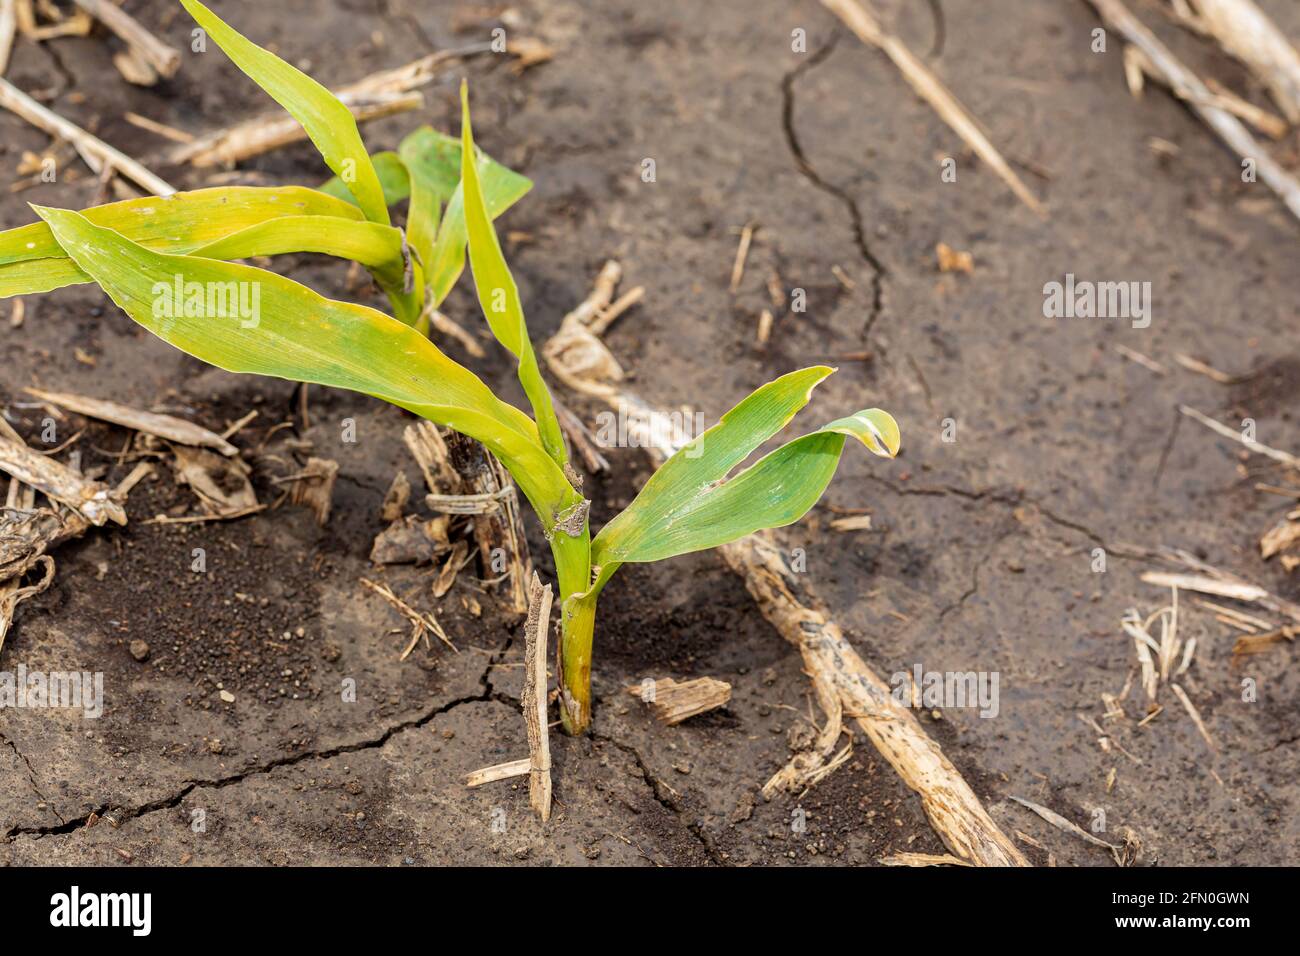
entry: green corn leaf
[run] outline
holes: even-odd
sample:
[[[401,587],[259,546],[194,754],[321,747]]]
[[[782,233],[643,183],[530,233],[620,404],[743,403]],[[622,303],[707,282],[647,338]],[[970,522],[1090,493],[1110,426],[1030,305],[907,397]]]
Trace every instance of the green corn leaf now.
[[[399,152],[379,152],[371,156],[387,201],[390,206],[410,196],[412,200],[407,219],[408,238],[427,275],[427,304],[435,309],[444,301],[464,270],[467,238],[460,181],[461,140],[424,126],[412,132],[399,144]],[[478,170],[482,190],[490,217],[495,220],[532,189],[532,181],[479,152]],[[335,177],[319,187],[322,192],[353,202],[343,182]],[[411,315],[402,315],[399,308],[399,317],[408,322]],[[419,191],[413,189],[413,180],[421,184]]]
[[[405,168],[419,168],[436,192],[441,203],[446,204],[451,200],[460,184],[462,147],[461,139],[425,126],[408,133],[399,145],[399,156]],[[478,155],[478,171],[485,200],[491,217],[495,219],[526,194],[532,187],[531,181],[480,151]]]
[[[379,180],[386,204],[390,207],[407,198],[410,192],[409,177],[405,166],[396,152],[390,151],[382,151],[371,155],[372,164]],[[318,187],[320,191],[355,205],[356,202],[347,185],[336,175]]]
[[[301,124],[331,170],[340,177],[354,196],[367,219],[387,225],[390,221],[382,187],[360,135],[355,118],[349,109],[322,85],[275,55],[253,43],[229,26],[197,0],[181,0],[187,11],[238,67],[274,99]]]
[[[592,561],[606,575],[620,563],[651,561],[719,546],[759,530],[784,526],[798,520],[817,502],[835,472],[847,435],[857,438],[875,454],[893,458],[899,447],[898,425],[888,414],[874,408],[830,423],[819,430],[788,442],[732,477],[728,475],[758,447],[781,430],[808,401],[813,388],[834,370],[823,366],[792,372],[756,390],[711,428],[673,456],[648,481],[631,505],[609,523],[593,541]]]
[[[411,196],[411,185],[406,163],[421,167],[445,208],[439,219],[431,261],[425,261],[432,307],[436,307],[444,301],[463,271],[467,238],[460,182],[461,140],[428,127],[422,127],[407,135],[399,146],[401,153],[381,152],[371,156],[383,187],[386,201],[390,206]],[[501,164],[480,151],[478,166],[481,187],[490,217],[495,220],[529,192],[533,184],[529,179]],[[350,201],[346,186],[336,177],[319,187],[325,193]],[[408,215],[408,228],[413,231],[413,215]]]
[[[482,310],[495,337],[518,358],[520,381],[531,405],[542,443],[555,462],[562,467],[567,463],[567,456],[561,431],[549,391],[543,379],[527,330],[516,284],[507,266],[486,206],[477,169],[469,108],[467,83],[462,82],[462,140],[461,175],[469,255],[476,289]]]
[[[451,197],[460,181],[461,139],[438,132],[428,125],[417,129],[405,136],[399,145],[398,153],[406,168],[414,174],[418,170],[437,198],[444,205]]]
[[[477,439],[501,459],[548,526],[581,500],[540,444],[534,424],[524,413],[497,399],[478,377],[449,358],[418,332],[377,311],[357,305],[329,300],[289,279],[252,267],[203,258],[156,253],[72,211],[36,208],[70,256],[136,322],[178,348],[220,368],[344,388],[375,396]]]

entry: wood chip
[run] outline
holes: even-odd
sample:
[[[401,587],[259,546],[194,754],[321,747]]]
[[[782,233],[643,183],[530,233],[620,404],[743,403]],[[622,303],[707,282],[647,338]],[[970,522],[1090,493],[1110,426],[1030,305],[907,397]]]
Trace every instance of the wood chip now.
[[[524,630],[526,643],[523,686],[521,700],[529,746],[530,804],[544,823],[549,820],[552,800],[552,786],[547,714],[547,638],[552,602],[552,589],[549,584],[544,587],[534,572],[530,581],[528,615]]]
[[[0,0],[0,78],[6,72],[9,62],[17,28],[17,21],[14,0]]]
[[[429,633],[433,633],[443,643],[453,651],[457,650],[432,612],[419,612],[397,596],[387,584],[381,584],[362,577],[361,584],[377,594],[403,615],[412,625],[413,631],[412,635],[415,641]]]
[[[1174,682],[1171,686],[1174,693],[1188,713],[1200,734],[1212,751],[1217,749],[1216,745],[1209,733],[1199,713],[1181,686]]]
[[[397,471],[381,505],[381,517],[386,521],[391,522],[399,520],[410,497],[410,484],[404,471]]]
[[[165,196],[173,194],[176,190],[138,162],[40,104],[0,77],[0,107],[6,108],[49,135],[73,143],[95,173],[100,173],[106,163],[151,194]]]
[[[236,456],[239,450],[219,435],[194,423],[172,416],[142,411],[116,402],[68,393],[52,392],[34,388],[25,388],[25,392],[39,399],[88,417],[116,424],[184,445],[210,448],[226,456]]]
[[[1285,516],[1261,537],[1259,544],[1262,559],[1267,560],[1283,551],[1290,549],[1300,543],[1300,520],[1296,520],[1291,513]]]
[[[550,61],[554,56],[554,49],[538,39],[525,37],[507,40],[506,52],[515,57],[515,61],[511,65],[511,72],[518,76],[533,66]]]
[[[1263,652],[1283,642],[1293,642],[1297,635],[1300,635],[1300,626],[1284,626],[1264,633],[1244,635],[1236,639],[1232,651],[1234,659]]]
[[[156,71],[133,49],[120,50],[112,56],[112,63],[119,73],[128,83],[138,86],[153,86],[158,82],[159,77]]]
[[[393,522],[374,539],[369,557],[373,563],[382,565],[403,564],[419,565],[432,563],[436,557],[449,551],[451,546],[448,540],[449,517],[442,515],[429,520],[413,514]]]
[[[742,229],[731,273],[729,285],[729,291],[734,295],[738,290],[743,277],[748,254],[755,228],[754,223],[747,223]]]
[[[1175,353],[1175,360],[1179,365],[1198,374],[1204,375],[1217,383],[1227,385],[1238,384],[1254,376],[1250,375],[1235,376],[1230,375],[1210,366],[1206,363],[1184,353]]]
[[[33,42],[40,43],[52,39],[71,36],[88,36],[93,28],[94,20],[83,11],[77,10],[70,16],[53,16],[54,22],[37,27],[32,16],[30,0],[18,0],[17,11],[20,32]],[[58,12],[58,8],[46,0],[42,0],[42,13],[48,15]]]
[[[18,31],[25,37],[30,38],[36,29],[35,15],[32,5],[32,0],[14,0],[14,11]]]
[[[0,435],[0,470],[52,499],[78,512],[93,525],[101,526],[110,520],[120,525],[126,525],[126,515],[120,504],[111,497],[108,487],[89,479],[52,458],[34,452],[24,444]]]
[[[459,572],[469,560],[468,546],[464,539],[456,542],[432,586],[432,594],[435,599],[443,597],[453,585]]]
[[[1258,179],[1272,189],[1296,217],[1300,219],[1300,181],[1270,155],[1235,115],[1214,99],[1214,94],[1196,74],[1188,68],[1146,27],[1126,7],[1121,0],[1089,0],[1106,24],[1141,51],[1145,58],[1143,69],[1155,75],[1181,99],[1241,158],[1250,160],[1256,168]]]
[[[872,526],[872,515],[864,514],[833,519],[829,524],[830,529],[840,532],[845,532],[871,530]]]
[[[0,584],[0,652],[2,652],[6,638],[15,618],[17,608],[20,603],[45,591],[53,581],[55,573],[54,561],[48,556],[42,555],[34,562],[43,569],[43,576],[33,584],[20,587],[18,576]]]
[[[122,9],[106,0],[75,0],[78,6],[105,26],[123,40],[159,76],[166,78],[174,76],[181,64],[180,51],[162,41]]]
[[[973,256],[969,252],[955,250],[942,241],[936,244],[936,253],[937,265],[940,272],[945,273],[959,272],[968,275],[973,274],[974,266]]]
[[[241,459],[220,456],[208,450],[180,445],[172,445],[177,482],[188,486],[198,498],[206,517],[232,518],[248,514],[260,508],[255,492],[249,480],[249,468]]]
[[[324,527],[328,522],[332,505],[332,496],[340,465],[335,461],[310,456],[302,471],[290,476],[276,479],[278,483],[290,483],[290,504],[306,506],[312,511],[319,526]]]
[[[1178,409],[1182,414],[1195,420],[1222,436],[1235,441],[1254,453],[1260,454],[1293,467],[1300,467],[1300,459],[1290,453],[1272,448],[1256,441],[1248,441],[1240,431],[1227,426],[1186,405],[1179,405]]]
[[[902,852],[881,859],[880,863],[885,866],[925,867],[930,866],[959,866],[968,867],[973,866],[970,862],[949,854],[933,854]]]
[[[179,145],[168,155],[168,161],[176,164],[187,163],[199,168],[219,166],[230,167],[242,161],[308,138],[305,129],[291,116],[275,113],[255,118],[226,129],[219,130],[197,138],[192,142]],[[360,123],[424,108],[424,97],[418,92],[361,92],[342,90],[336,95]]]
[[[765,348],[769,340],[774,320],[772,312],[768,309],[764,308],[760,313],[757,326],[755,343],[759,349]]]
[[[532,758],[523,758],[491,766],[474,771],[467,775],[466,783],[467,787],[473,788],[501,780],[530,774],[532,767]]]
[[[732,687],[729,683],[707,677],[703,677],[679,683],[672,678],[662,678],[627,687],[626,692],[637,697],[650,706],[658,720],[668,726],[674,726],[691,717],[725,706],[730,700]]]
[[[1116,344],[1114,347],[1117,353],[1156,374],[1165,375],[1167,370],[1156,361],[1141,353],[1122,344]]]
[[[127,110],[123,117],[127,122],[136,127],[150,132],[177,143],[191,143],[196,138],[191,134],[184,131],[161,123]]]
[[[1065,832],[1070,833],[1094,845],[1107,849],[1114,854],[1121,848],[1099,838],[1046,807],[1028,800],[1013,795],[1009,798],[1027,808],[1055,827]]]

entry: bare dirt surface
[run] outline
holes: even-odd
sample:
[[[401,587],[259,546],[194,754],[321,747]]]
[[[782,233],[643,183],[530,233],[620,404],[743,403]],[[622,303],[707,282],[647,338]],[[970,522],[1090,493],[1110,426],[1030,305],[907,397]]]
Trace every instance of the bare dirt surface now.
[[[469,76],[481,145],[537,183],[501,226],[537,342],[551,334],[612,256],[648,296],[608,337],[647,400],[698,407],[712,420],[760,382],[818,361],[841,366],[805,414],[810,425],[871,405],[890,409],[902,424],[905,454],[893,463],[849,453],[822,506],[779,539],[808,553],[808,579],[876,670],[998,671],[1002,698],[995,719],[952,707],[921,718],[1009,833],[1027,834],[1034,863],[1112,865],[1107,852],[1059,832],[1008,799],[1024,796],[1088,827],[1103,810],[1108,840],[1132,830],[1141,862],[1275,864],[1297,860],[1300,680],[1289,645],[1229,667],[1234,631],[1188,605],[1182,625],[1199,639],[1195,663],[1181,680],[1218,745],[1211,753],[1176,699],[1142,728],[1137,690],[1110,731],[1135,760],[1101,746],[1079,715],[1103,719],[1102,692],[1118,693],[1135,662],[1120,616],[1167,600],[1122,547],[1181,546],[1294,600],[1300,589],[1255,543],[1293,503],[1252,489],[1277,473],[1174,411],[1183,402],[1228,423],[1252,416],[1266,445],[1298,450],[1296,223],[1183,108],[1157,89],[1135,102],[1125,88],[1118,47],[1092,54],[1093,10],[1080,0],[885,4],[912,50],[931,51],[940,8],[945,42],[927,61],[962,98],[1051,211],[1039,221],[912,93],[891,65],[810,0],[715,3],[534,0],[515,4],[525,32],[555,47],[556,60],[516,76],[496,57],[472,59],[426,88],[427,110],[365,126],[370,149],[389,148],[417,122],[457,131],[456,82]],[[622,571],[603,598],[594,662],[595,727],[587,739],[553,738],[556,814],[544,828],[529,813],[526,786],[463,787],[466,772],[524,755],[521,633],[468,573],[434,602],[428,569],[373,568],[367,560],[384,493],[397,468],[420,478],[400,439],[406,413],[359,396],[313,389],[305,428],[292,383],[228,376],[140,331],[91,285],[29,299],[23,327],[0,326],[0,394],[14,425],[36,445],[45,411],[23,405],[29,384],[176,412],[218,430],[255,408],[260,416],[234,439],[253,461],[259,497],[273,501],[287,461],[268,454],[287,438],[341,464],[330,524],[289,505],[227,524],[146,524],[190,505],[165,468],[130,497],[130,524],[60,548],[55,586],[22,606],[0,667],[104,672],[105,714],[9,709],[0,714],[0,862],[18,864],[872,864],[897,851],[943,852],[912,794],[860,736],[850,761],[799,799],[758,795],[816,715],[798,657],[762,619],[738,580],[709,553]],[[271,106],[217,51],[187,55],[178,78],[149,90],[127,87],[109,63],[114,44],[97,36],[18,44],[6,78],[136,157],[156,157],[166,144],[121,119],[127,110],[198,133]],[[292,0],[213,4],[238,28],[331,85],[489,35],[493,11],[430,0]],[[1154,319],[1146,330],[1120,320],[1043,318],[1043,284],[1064,277],[1151,281]],[[727,709],[666,729],[621,688],[647,677],[702,675],[733,683]],[[460,652],[434,643],[399,661],[408,633],[399,615],[358,581],[381,578],[418,606],[435,608]],[[638,450],[610,449],[615,475],[587,480],[597,523],[628,502],[650,468]],[[93,176],[0,195],[0,226],[32,221],[26,202],[80,208],[95,201]],[[1253,87],[1245,71],[1135,1],[1135,9],[1187,58],[1242,91]],[[315,184],[327,173],[303,144],[247,163],[252,182]],[[126,431],[91,423],[75,447],[117,481]],[[276,266],[330,296],[347,299],[346,268],[304,255]],[[806,289],[807,312],[778,309],[768,349],[752,344],[771,275],[782,290]],[[46,136],[0,114],[0,169],[46,147]],[[187,52],[190,23],[170,2],[126,6]],[[1268,371],[1232,388],[1178,369],[1177,351],[1233,372]],[[760,224],[739,293],[727,291],[739,226]],[[933,253],[937,241],[974,254],[973,275],[938,274]],[[835,508],[872,508],[871,531],[829,531]],[[1293,38],[1300,38],[1300,9],[1279,0],[1263,4]],[[459,288],[445,310],[477,329],[474,302]],[[484,374],[513,396],[510,366],[494,353]],[[1119,344],[1153,357],[1169,371],[1161,376],[1119,356]],[[158,166],[181,189],[207,184],[202,172]],[[958,182],[940,182],[940,162],[957,157]],[[543,573],[550,559],[539,533],[531,547]],[[1242,702],[1242,678],[1258,683],[1259,701]],[[807,30],[807,53],[790,51],[795,28]],[[1177,145],[1172,158],[1151,150],[1152,136]],[[642,182],[642,159],[655,159],[657,182]],[[1277,149],[1294,165],[1294,133]]]

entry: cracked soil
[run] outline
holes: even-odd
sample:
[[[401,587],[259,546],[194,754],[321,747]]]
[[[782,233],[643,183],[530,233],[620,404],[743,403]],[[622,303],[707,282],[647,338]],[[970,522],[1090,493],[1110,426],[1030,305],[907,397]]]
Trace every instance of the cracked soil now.
[[[1132,720],[1108,728],[1141,763],[1100,747],[1089,725],[1134,666],[1121,615],[1164,602],[1125,547],[1179,546],[1296,601],[1300,588],[1255,547],[1287,502],[1251,489],[1271,473],[1173,410],[1186,402],[1224,421],[1253,416],[1267,445],[1298,450],[1296,226],[1180,106],[1158,89],[1135,102],[1125,89],[1118,52],[1089,53],[1093,16],[1084,2],[944,2],[941,38],[929,3],[887,3],[901,36],[962,98],[1051,211],[1044,222],[1022,207],[912,92],[884,57],[862,46],[813,0],[730,3],[522,0],[524,29],[557,49],[556,60],[517,76],[492,57],[469,61],[426,87],[426,110],[365,125],[371,150],[389,148],[416,123],[457,130],[456,81],[469,76],[482,147],[535,180],[535,190],[500,222],[536,342],[553,333],[608,257],[648,296],[607,338],[645,399],[720,414],[758,384],[799,365],[838,364],[805,416],[818,421],[876,404],[901,422],[905,454],[892,463],[850,453],[820,507],[779,539],[806,552],[809,580],[868,662],[884,675],[913,669],[1000,672],[998,718],[953,708],[921,718],[1002,825],[1047,847],[1025,849],[1036,864],[1111,865],[1107,853],[1058,832],[1007,798],[1021,795],[1086,826],[1103,810],[1109,834],[1132,830],[1143,862],[1268,864],[1294,861],[1300,838],[1300,675],[1290,646],[1231,667],[1232,630],[1189,611],[1199,651],[1184,684],[1219,745],[1212,754],[1177,705],[1140,729]],[[798,656],[763,620],[737,580],[709,553],[623,571],[603,596],[593,665],[596,723],[586,739],[552,736],[556,814],[541,827],[518,780],[467,791],[468,771],[525,755],[518,626],[481,593],[482,617],[467,612],[468,578],[435,603],[427,571],[369,566],[384,491],[398,468],[420,479],[400,440],[406,414],[357,395],[311,390],[311,425],[296,436],[341,465],[329,526],[289,506],[226,524],[145,524],[189,499],[167,476],[131,496],[128,528],[99,530],[58,550],[56,584],[22,606],[0,667],[104,672],[107,710],[98,721],[59,711],[0,711],[0,864],[873,864],[896,851],[943,852],[913,796],[860,737],[849,762],[804,795],[764,801],[758,790],[806,735],[813,710]],[[90,286],[29,299],[24,327],[0,329],[0,394],[24,435],[37,435],[42,411],[17,405],[29,385],[177,411],[217,430],[254,408],[261,414],[235,441],[249,449],[297,409],[294,385],[213,371],[141,331]],[[127,109],[192,132],[230,123],[270,105],[219,53],[188,57],[177,79],[148,91],[120,83],[103,40],[72,38],[17,46],[7,77],[133,156],[156,156],[165,144],[121,119]],[[473,39],[453,31],[458,4],[429,0],[287,0],[216,5],[239,28],[332,85]],[[1043,319],[1042,285],[1065,275],[1152,281],[1156,314],[1149,330],[1106,321]],[[734,696],[726,709],[665,729],[621,689],[650,675],[729,680]],[[375,574],[440,617],[459,653],[435,643],[399,662],[407,632],[397,615],[358,581]],[[586,479],[596,526],[629,501],[650,470],[637,449],[609,449],[614,474]],[[5,228],[32,220],[26,202],[80,208],[93,202],[93,177],[0,197]],[[325,174],[310,146],[298,144],[246,164],[267,183],[317,183]],[[332,297],[347,298],[345,266],[299,255],[276,267]],[[807,312],[778,308],[768,348],[752,344],[771,276],[780,288],[806,290]],[[1248,85],[1242,68],[1160,21],[1161,36],[1217,76]],[[84,466],[116,465],[126,432],[91,423],[80,440]],[[45,136],[0,114],[0,167],[46,147]],[[1176,351],[1232,371],[1269,370],[1232,389],[1176,369]],[[477,364],[454,343],[438,343],[516,400],[511,367],[497,354]],[[149,0],[132,11],[188,50],[188,22]],[[759,224],[740,291],[727,292],[739,226]],[[973,275],[938,274],[933,251],[939,241],[974,254]],[[871,531],[830,531],[837,509],[871,508]],[[1263,4],[1291,36],[1300,38],[1300,10],[1280,0]],[[476,304],[460,287],[444,311],[477,329]],[[1117,343],[1157,358],[1171,370],[1160,377],[1116,354]],[[180,189],[204,184],[195,170],[160,169]],[[538,570],[549,571],[545,541],[529,526]],[[958,157],[958,183],[939,183],[943,157]],[[791,30],[807,29],[808,53],[790,52]],[[271,469],[257,469],[259,496],[272,500]],[[1178,145],[1172,159],[1151,151],[1151,136]],[[1242,677],[1257,681],[1259,701],[1241,702]],[[642,158],[656,159],[657,183],[640,181]],[[358,442],[340,442],[342,419],[355,420]],[[196,547],[207,551],[207,574],[189,570]],[[1091,569],[1096,547],[1109,553],[1105,574]],[[142,663],[127,648],[139,638],[152,648]],[[356,681],[356,703],[341,701],[342,680]]]

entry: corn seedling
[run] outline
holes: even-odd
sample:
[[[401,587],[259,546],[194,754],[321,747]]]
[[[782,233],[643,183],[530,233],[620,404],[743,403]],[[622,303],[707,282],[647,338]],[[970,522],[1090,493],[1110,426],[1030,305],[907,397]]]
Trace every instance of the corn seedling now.
[[[888,413],[869,408],[796,438],[742,467],[755,450],[783,430],[833,368],[818,366],[791,372],[757,389],[661,466],[628,507],[593,536],[550,395],[527,331],[519,295],[491,221],[527,191],[528,181],[480,155],[474,145],[467,88],[462,82],[462,128],[459,142],[425,128],[406,138],[396,153],[367,154],[352,114],[322,86],[230,28],[196,0],[181,0],[188,11],[242,70],[300,121],[336,178],[318,190],[299,187],[210,189],[105,205],[80,212],[34,206],[40,222],[0,234],[0,298],[93,281],[138,324],[179,349],[220,368],[354,390],[381,399],[480,441],[503,463],[538,516],[554,555],[562,606],[558,672],[562,720],[569,733],[581,733],[591,721],[590,668],[598,596],[621,564],[660,560],[721,545],[760,530],[793,524],[817,502],[838,466],[846,438],[855,438],[880,457],[893,457],[899,449],[899,427]],[[480,306],[495,338],[514,355],[531,416],[496,397],[475,374],[447,357],[426,336],[422,322],[456,282],[467,253]],[[229,260],[307,250],[347,258],[367,265],[389,297],[394,314],[326,298],[278,274]],[[405,231],[390,225],[389,204],[410,197]]]

